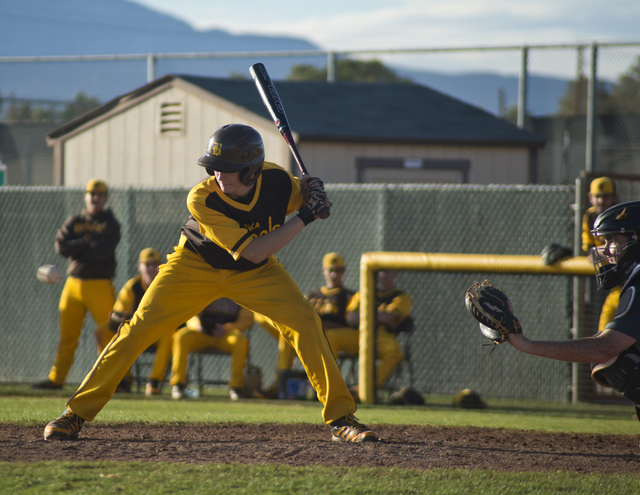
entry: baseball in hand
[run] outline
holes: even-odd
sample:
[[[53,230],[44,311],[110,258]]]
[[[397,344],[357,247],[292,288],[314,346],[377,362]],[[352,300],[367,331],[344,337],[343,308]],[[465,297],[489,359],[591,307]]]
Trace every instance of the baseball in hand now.
[[[63,272],[55,265],[46,264],[38,268],[37,273],[37,277],[40,282],[47,284],[55,284],[61,281],[63,277]]]

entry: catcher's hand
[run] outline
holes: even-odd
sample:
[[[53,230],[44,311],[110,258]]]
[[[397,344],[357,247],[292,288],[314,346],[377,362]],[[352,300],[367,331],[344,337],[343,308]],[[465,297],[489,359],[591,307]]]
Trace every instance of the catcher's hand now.
[[[325,191],[323,181],[319,178],[306,174],[302,178],[300,182],[301,191],[303,198],[305,204],[314,212],[314,216],[323,219],[329,218],[330,212],[330,208],[333,204],[329,201]],[[319,209],[315,206],[320,203]]]
[[[478,320],[482,334],[494,344],[500,344],[508,340],[508,333],[517,334],[522,333],[520,322],[514,315],[512,306],[508,298],[501,289],[494,287],[488,280],[484,280],[481,284],[477,282],[467,289],[465,297],[465,304],[469,312]]]

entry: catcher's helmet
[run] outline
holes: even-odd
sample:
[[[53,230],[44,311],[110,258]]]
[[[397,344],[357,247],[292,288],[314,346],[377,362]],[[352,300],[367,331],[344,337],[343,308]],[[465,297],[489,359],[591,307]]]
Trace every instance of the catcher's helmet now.
[[[602,238],[606,245],[592,248],[592,252],[598,288],[611,289],[628,278],[633,270],[640,263],[640,245],[637,238],[640,233],[640,200],[618,204],[607,209],[597,217],[593,227],[592,234]],[[626,238],[626,242],[622,244],[614,241],[613,234],[620,234]]]
[[[264,160],[264,145],[260,135],[254,128],[240,124],[228,124],[216,130],[209,140],[205,154],[197,160],[198,165],[205,167],[209,175],[214,175],[215,171],[222,172],[240,172],[239,178],[243,184],[248,186],[254,184],[262,171]]]

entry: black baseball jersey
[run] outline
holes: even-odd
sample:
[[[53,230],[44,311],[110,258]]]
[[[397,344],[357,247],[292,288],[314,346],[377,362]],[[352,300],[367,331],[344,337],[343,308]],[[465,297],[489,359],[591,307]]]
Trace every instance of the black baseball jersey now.
[[[634,338],[640,341],[640,265],[634,269],[634,270],[622,289],[617,309],[613,321],[607,324],[605,328],[615,330],[621,332]]]
[[[250,270],[266,264],[267,259],[257,264],[241,257],[242,250],[255,238],[274,230],[285,222],[287,215],[297,210],[302,203],[299,180],[287,171],[274,164],[265,162],[262,173],[257,180],[251,200],[247,204],[235,201],[224,194],[213,177],[206,179],[191,190],[187,202],[191,217],[182,229],[182,234],[186,241],[181,240],[181,244],[200,255],[214,268],[237,270]]]
[[[345,287],[338,287],[331,289],[323,287],[320,289],[309,292],[306,297],[318,314],[323,322],[332,322],[346,327],[348,325],[346,321],[346,309],[355,292]]]
[[[120,226],[110,209],[106,209],[94,216],[84,209],[80,215],[73,215],[67,218],[57,233],[55,240],[56,252],[62,256],[70,258],[67,274],[72,277],[82,279],[110,279],[114,277],[116,266],[115,251],[120,239]]]

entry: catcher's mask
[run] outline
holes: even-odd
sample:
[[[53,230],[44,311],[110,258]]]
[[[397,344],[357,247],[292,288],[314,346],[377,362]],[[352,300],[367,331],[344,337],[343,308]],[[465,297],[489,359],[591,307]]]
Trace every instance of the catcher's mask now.
[[[598,237],[604,242],[603,246],[593,247],[591,251],[596,274],[597,289],[610,289],[626,280],[640,261],[640,244],[638,244],[638,234],[640,230],[640,200],[616,205],[608,209],[597,217],[591,234]]]
[[[198,165],[204,167],[209,175],[214,175],[216,171],[221,172],[240,172],[239,179],[246,186],[253,185],[261,174],[265,157],[263,141],[259,133],[251,127],[240,124],[228,124],[216,130],[209,140],[205,154],[197,160]]]

